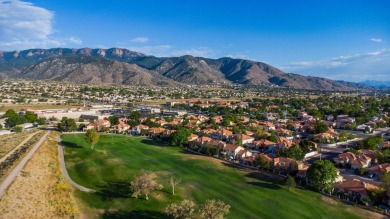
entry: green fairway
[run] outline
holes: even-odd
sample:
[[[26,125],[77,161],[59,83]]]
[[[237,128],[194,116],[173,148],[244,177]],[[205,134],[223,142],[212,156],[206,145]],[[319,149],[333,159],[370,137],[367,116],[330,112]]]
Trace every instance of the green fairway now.
[[[98,191],[92,194],[77,192],[82,202],[99,212],[119,212],[115,214],[106,214],[102,217],[127,218],[160,218],[164,217],[163,211],[168,204],[184,199],[191,199],[198,204],[204,203],[206,199],[220,199],[232,206],[227,218],[361,218],[365,217],[355,212],[356,208],[333,201],[324,202],[321,195],[307,190],[295,189],[290,192],[285,186],[262,179],[256,174],[228,166],[215,159],[206,157],[182,153],[179,148],[157,146],[151,141],[146,139],[116,135],[107,135],[101,136],[101,141],[91,150],[81,134],[62,135],[63,142],[66,146],[65,151],[66,165],[70,175],[74,181],[84,186]],[[142,169],[156,172],[159,182],[164,185],[164,190],[153,192],[148,200],[132,198],[129,184],[132,179]],[[175,196],[172,195],[168,182],[170,175],[182,179],[181,183],[177,187]]]

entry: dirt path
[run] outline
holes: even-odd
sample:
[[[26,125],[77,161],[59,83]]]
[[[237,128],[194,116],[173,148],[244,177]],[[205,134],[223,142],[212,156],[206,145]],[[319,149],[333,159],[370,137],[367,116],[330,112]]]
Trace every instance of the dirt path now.
[[[43,143],[50,132],[50,131],[43,136],[19,163],[6,177],[2,183],[0,185],[0,197],[2,197],[5,193],[6,189],[9,187],[16,177],[20,172],[26,164],[28,161],[34,154],[42,144]]]
[[[5,155],[0,159],[0,163],[1,163],[7,159],[11,154],[12,156],[12,153],[18,149],[31,139],[32,137],[41,132],[39,131],[37,132],[35,132],[31,134],[25,139],[16,147]]]
[[[57,140],[58,142],[58,153],[60,161],[61,170],[66,180],[72,185],[78,189],[85,192],[92,193],[96,191],[80,185],[73,181],[69,175],[66,168],[64,157],[64,153],[63,149],[65,146],[61,143],[61,139],[59,135]]]
[[[81,205],[73,195],[73,188],[64,178],[61,172],[58,159],[57,142],[56,140],[57,132],[51,132],[51,133],[29,161],[7,190],[4,196],[0,200],[0,218],[19,219],[63,218],[80,218],[78,206]]]

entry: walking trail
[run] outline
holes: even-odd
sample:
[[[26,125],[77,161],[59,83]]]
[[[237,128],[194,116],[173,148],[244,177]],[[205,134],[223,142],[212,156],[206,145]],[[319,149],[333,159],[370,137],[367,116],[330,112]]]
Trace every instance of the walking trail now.
[[[59,135],[57,139],[58,143],[58,149],[60,162],[61,170],[64,176],[68,181],[69,183],[78,189],[85,192],[92,193],[96,192],[96,191],[85,187],[78,184],[72,180],[67,171],[64,158],[64,153],[63,149],[65,146],[61,143],[61,139]]]

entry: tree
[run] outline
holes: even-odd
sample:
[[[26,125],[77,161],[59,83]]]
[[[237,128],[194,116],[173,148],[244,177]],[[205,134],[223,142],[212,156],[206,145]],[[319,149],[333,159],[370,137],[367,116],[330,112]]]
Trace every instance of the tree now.
[[[141,175],[135,177],[135,178],[131,183],[131,189],[133,192],[133,197],[138,198],[138,196],[143,195],[144,195],[146,200],[148,200],[148,197],[149,193],[155,190],[159,190],[163,188],[164,187],[156,182],[157,175],[154,173],[146,171],[141,171]]]
[[[260,156],[256,156],[254,161],[255,163],[255,165],[261,166],[264,171],[264,169],[268,170],[271,166],[271,163],[269,159],[264,155],[258,155]]]
[[[191,134],[191,131],[187,129],[183,128],[182,128],[172,133],[170,143],[175,146],[179,146],[181,147],[188,144],[188,138]]]
[[[308,168],[307,173],[307,177],[311,186],[317,190],[321,190],[329,187],[335,180],[337,176],[337,171],[333,164],[333,163],[328,160],[317,160]]]
[[[288,175],[286,182],[287,187],[288,185],[288,189],[290,192],[290,187],[294,188],[296,187],[296,183],[294,178],[292,176]]]
[[[37,125],[45,125],[46,123],[46,118],[42,117],[40,118],[38,118],[36,122],[39,124]]]
[[[299,145],[296,144],[292,146],[293,147],[288,148],[286,153],[287,157],[292,158],[296,159],[294,160],[298,160],[300,161],[304,159],[305,155],[305,154],[301,149]]]
[[[15,133],[21,133],[23,131],[23,127],[21,126],[15,126],[14,129]]]
[[[176,179],[172,177],[171,177],[169,181],[169,183],[172,189],[172,193],[174,196],[175,192],[175,188],[179,183],[180,185],[181,179]]]
[[[0,130],[4,128],[2,124],[0,124]]]
[[[381,187],[386,191],[388,191],[390,188],[390,173],[388,173],[384,172],[381,176],[380,178],[381,180]]]
[[[193,212],[194,212],[195,203],[190,200],[185,199],[179,203],[173,203],[167,206],[166,210],[165,208],[165,213],[169,216],[176,219],[189,219],[194,218]]]
[[[314,125],[314,130],[315,134],[322,133],[326,132],[328,130],[328,126],[324,123],[320,121],[316,121]]]
[[[23,116],[27,119],[28,122],[33,123],[37,121],[37,117],[34,113],[30,112],[25,112],[27,113]]]
[[[118,125],[119,123],[119,118],[115,116],[109,116],[108,119],[109,120],[111,125],[113,126],[114,125]]]
[[[219,200],[207,200],[205,204],[201,207],[200,212],[200,217],[203,219],[221,219],[225,217],[223,216],[229,213],[230,205],[225,204],[223,201]]]
[[[8,109],[10,110],[7,110],[3,117],[8,118],[20,116],[16,113],[16,111],[12,109]]]
[[[98,132],[94,129],[91,129],[87,130],[87,131],[85,135],[85,140],[91,145],[91,149],[93,149],[95,144],[97,144],[99,142],[100,136]]]
[[[61,121],[58,123],[57,127],[59,131],[66,132],[74,131],[78,128],[77,127],[76,123],[74,119],[66,118],[68,117],[63,117]]]

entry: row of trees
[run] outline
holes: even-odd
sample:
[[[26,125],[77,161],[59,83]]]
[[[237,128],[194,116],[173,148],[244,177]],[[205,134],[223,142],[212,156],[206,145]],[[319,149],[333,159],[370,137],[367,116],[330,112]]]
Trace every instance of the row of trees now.
[[[10,128],[26,123],[33,123],[37,122],[40,125],[44,125],[46,121],[46,119],[44,118],[37,118],[37,117],[34,113],[30,112],[26,112],[23,116],[23,114],[19,115],[15,110],[11,109],[8,109],[4,115],[5,118],[7,118],[5,125],[6,127]]]

